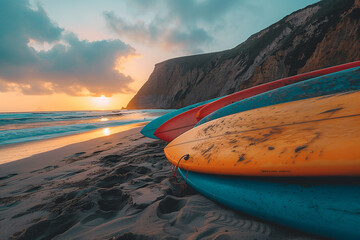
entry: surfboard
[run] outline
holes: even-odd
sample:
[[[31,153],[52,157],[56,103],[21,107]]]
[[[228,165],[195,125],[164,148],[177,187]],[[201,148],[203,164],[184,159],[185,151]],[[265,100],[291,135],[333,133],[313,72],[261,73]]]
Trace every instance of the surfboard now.
[[[265,92],[229,105],[222,108],[210,114],[199,121],[196,126],[198,126],[206,122],[239,112],[286,102],[299,100],[329,94],[340,92],[360,89],[360,67],[357,67],[346,70],[307,80]]]
[[[172,118],[186,111],[193,109],[197,107],[202,106],[207,103],[217,100],[219,98],[214,98],[216,99],[213,99],[197,103],[174,111],[161,116],[153,120],[143,127],[144,128],[140,131],[144,136],[155,139],[160,139],[154,135],[154,133],[160,125]]]
[[[355,91],[307,99],[275,105],[234,114],[208,122],[192,129],[181,135],[168,144],[164,150],[166,157],[171,163],[187,170],[204,173],[232,175],[268,176],[360,176],[360,91]]]
[[[196,119],[197,122],[206,116],[217,110],[233,103],[252,96],[271,90],[291,84],[312,78],[344,70],[351,68],[358,67],[360,66],[360,61],[352,62],[340,65],[322,69],[289,77],[271,82],[252,87],[232,94],[226,96],[220,99],[208,104],[204,106],[197,112]]]
[[[207,174],[202,174],[179,169],[181,175],[189,185],[202,194],[209,198],[234,209],[256,217],[310,233],[333,239],[360,239],[360,216],[359,212],[360,206],[360,179],[346,178],[259,178],[219,176]]]
[[[257,86],[226,96],[214,101],[187,111],[176,116],[168,120],[158,127],[154,134],[157,138],[170,142],[178,136],[194,127],[200,119],[213,112],[223,107],[240,100],[274,89],[311,78],[355,67],[360,66],[360,61],[358,61],[349,63],[301,74]]]
[[[190,110],[184,112],[172,118],[160,125],[154,133],[154,135],[158,138],[163,140],[169,142],[176,138],[176,137],[189,130],[195,126],[197,122],[196,117],[197,112],[204,106],[202,105],[197,107]]]

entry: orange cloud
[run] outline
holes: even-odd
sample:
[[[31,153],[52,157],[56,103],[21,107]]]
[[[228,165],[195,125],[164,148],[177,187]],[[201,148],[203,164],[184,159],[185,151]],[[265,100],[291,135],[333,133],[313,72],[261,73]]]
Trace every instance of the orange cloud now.
[[[74,96],[99,96],[103,94],[109,96],[120,93],[132,93],[135,91],[128,86],[134,81],[131,76],[118,72],[126,61],[138,55],[135,49],[119,40],[106,40],[89,42],[85,40],[80,40],[75,34],[65,31],[50,20],[45,11],[39,4],[36,9],[31,8],[28,1],[0,1],[0,6],[4,14],[0,14],[0,22],[7,22],[12,24],[2,26],[0,33],[0,92],[19,91],[27,95],[44,95],[56,93],[64,93]]]

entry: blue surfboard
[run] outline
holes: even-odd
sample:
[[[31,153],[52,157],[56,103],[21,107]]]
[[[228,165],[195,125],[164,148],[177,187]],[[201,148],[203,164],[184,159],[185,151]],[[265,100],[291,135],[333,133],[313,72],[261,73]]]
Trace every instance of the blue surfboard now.
[[[286,86],[263,93],[234,103],[224,107],[210,114],[199,121],[195,126],[195,127],[209,121],[233,114],[253,109],[277,104],[315,97],[348,91],[360,89],[360,67],[356,67],[338,72],[314,78]]]
[[[161,116],[153,120],[143,127],[144,128],[140,131],[144,136],[155,139],[159,139],[154,134],[158,127],[170,119],[186,111],[190,110],[194,108],[208,103],[216,100],[220,98],[216,98],[214,99],[213,99],[197,103],[171,112]]]
[[[233,177],[219,176],[207,174],[202,174],[179,169],[181,175],[191,187],[207,197],[231,208],[269,221],[317,235],[334,239],[360,239],[360,179],[348,178],[276,178]]]

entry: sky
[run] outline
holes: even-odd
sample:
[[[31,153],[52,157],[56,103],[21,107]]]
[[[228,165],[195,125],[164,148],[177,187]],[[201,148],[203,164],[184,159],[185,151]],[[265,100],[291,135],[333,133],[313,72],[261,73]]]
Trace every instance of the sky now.
[[[119,109],[125,106],[146,81],[153,70],[156,63],[175,57],[225,50],[235,47],[253,34],[267,27],[295,11],[318,1],[311,0],[294,1],[284,0],[112,0],[38,0],[0,0],[0,112],[86,110],[96,110]]]

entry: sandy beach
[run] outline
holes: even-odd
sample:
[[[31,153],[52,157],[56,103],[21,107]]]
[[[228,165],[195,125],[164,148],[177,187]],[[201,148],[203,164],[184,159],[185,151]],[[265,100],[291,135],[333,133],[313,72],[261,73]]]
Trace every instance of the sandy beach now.
[[[172,168],[162,152],[167,142],[146,138],[140,134],[140,127],[134,129],[95,139],[70,145],[10,163],[0,165],[0,239],[164,239],[280,239],[307,240],[319,238],[268,222],[234,211],[209,200],[183,184],[179,176],[173,179]]]
[[[328,238],[360,240],[360,98],[360,0],[254,1],[213,1],[209,0],[167,1],[106,0],[102,1],[0,0],[0,240],[96,239],[119,240],[173,240],[177,239],[242,240],[311,240]],[[180,166],[179,174],[172,164]]]

